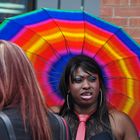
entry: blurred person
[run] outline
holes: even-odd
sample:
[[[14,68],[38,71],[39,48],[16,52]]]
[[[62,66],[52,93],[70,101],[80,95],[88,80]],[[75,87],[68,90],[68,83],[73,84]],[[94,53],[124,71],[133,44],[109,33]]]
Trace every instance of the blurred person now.
[[[31,63],[28,59],[23,50],[17,45],[11,42],[3,40],[0,40],[0,112],[2,112],[7,115],[11,123],[15,134],[16,140],[62,140],[62,136],[60,132],[61,126],[61,125],[58,120],[62,120],[63,119],[53,114],[47,107],[41,90],[39,85],[33,68]],[[0,119],[0,139],[3,140],[9,140],[9,135],[6,126],[3,121],[1,117]],[[66,123],[64,122],[65,135],[68,137],[68,131],[66,131]]]

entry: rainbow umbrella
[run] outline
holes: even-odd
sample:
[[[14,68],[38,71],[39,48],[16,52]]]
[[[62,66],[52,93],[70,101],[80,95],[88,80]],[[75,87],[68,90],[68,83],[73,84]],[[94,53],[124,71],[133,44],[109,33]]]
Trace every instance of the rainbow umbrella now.
[[[105,80],[107,84],[108,88],[108,101],[119,110],[120,110],[128,114],[133,120],[139,132],[140,132],[140,123],[139,119],[140,113],[140,92],[140,46],[125,33],[120,27],[111,24],[101,19],[91,15],[83,11],[59,10],[42,8],[22,15],[9,18],[4,21],[0,26],[0,38],[3,39],[9,40],[16,43],[22,47],[26,52],[28,56],[32,62],[35,68],[37,75],[39,81],[49,106],[55,106],[63,104],[63,99],[58,89],[58,84],[63,70],[68,60],[75,55],[80,54],[85,54],[95,59],[99,63],[102,68]]]

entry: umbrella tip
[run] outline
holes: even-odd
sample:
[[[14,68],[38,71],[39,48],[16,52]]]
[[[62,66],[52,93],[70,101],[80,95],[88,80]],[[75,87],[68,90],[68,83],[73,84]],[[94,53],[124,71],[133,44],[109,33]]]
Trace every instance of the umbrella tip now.
[[[84,11],[84,7],[82,6],[79,8],[83,11]]]

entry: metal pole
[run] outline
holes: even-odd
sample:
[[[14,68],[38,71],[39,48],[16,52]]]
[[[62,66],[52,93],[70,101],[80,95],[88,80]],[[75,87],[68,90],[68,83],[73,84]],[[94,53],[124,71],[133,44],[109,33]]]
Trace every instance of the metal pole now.
[[[58,3],[57,8],[60,9],[61,7],[61,0],[58,0]]]
[[[85,11],[84,10],[84,3],[85,5],[84,0],[81,0],[81,10]]]

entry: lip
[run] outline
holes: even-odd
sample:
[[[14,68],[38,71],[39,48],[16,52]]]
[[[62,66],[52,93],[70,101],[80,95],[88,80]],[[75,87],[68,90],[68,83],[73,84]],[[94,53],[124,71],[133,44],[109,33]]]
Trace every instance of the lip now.
[[[81,98],[85,100],[88,100],[92,98],[92,92],[87,91],[89,92],[85,91],[87,92],[82,92],[80,95]]]

